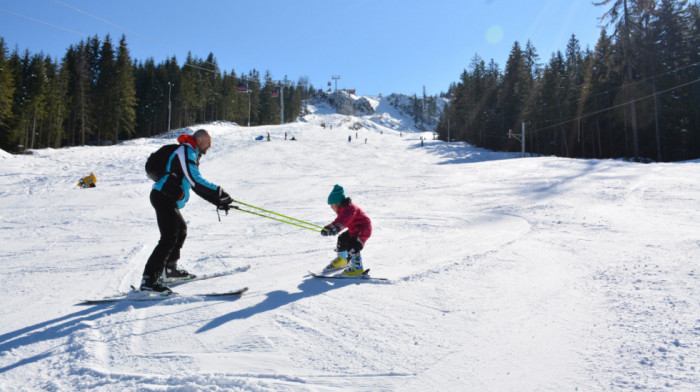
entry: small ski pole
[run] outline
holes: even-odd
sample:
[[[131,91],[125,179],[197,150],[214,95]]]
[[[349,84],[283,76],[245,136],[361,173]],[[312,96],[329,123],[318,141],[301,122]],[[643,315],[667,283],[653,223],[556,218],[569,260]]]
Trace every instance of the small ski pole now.
[[[300,224],[273,217],[252,211],[240,208],[239,206],[231,206],[231,208],[239,211],[244,212],[258,216],[274,220],[279,222],[288,224],[305,229],[316,232],[319,230],[316,228],[304,226]],[[305,224],[306,222],[301,221]]]
[[[219,222],[221,222],[221,219],[219,211],[222,208],[217,207],[216,210]],[[223,209],[225,210],[225,214],[228,215],[228,209]]]
[[[262,211],[267,212],[265,213],[271,214],[282,217],[289,220],[301,223],[305,225],[319,229],[324,229],[323,227],[309,222],[304,221],[294,218],[278,213],[261,208],[235,200],[234,202],[242,205]],[[265,216],[266,215],[258,214],[261,216]],[[241,211],[246,211],[245,209]],[[290,223],[289,221],[285,223]]]

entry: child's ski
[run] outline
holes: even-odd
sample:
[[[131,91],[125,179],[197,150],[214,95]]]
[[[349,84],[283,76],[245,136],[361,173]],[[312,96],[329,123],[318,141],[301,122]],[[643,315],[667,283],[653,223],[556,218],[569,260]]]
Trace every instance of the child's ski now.
[[[369,274],[369,268],[363,272],[363,275],[350,276],[342,275],[342,273],[336,274],[316,273],[309,271],[310,275],[315,278],[324,279],[347,279],[364,280],[387,281],[389,280],[386,278],[371,277]]]
[[[163,284],[171,288],[177,286],[187,283],[197,281],[205,280],[213,278],[226,276],[238,273],[247,271],[250,267],[250,265],[245,265],[232,270],[217,272],[209,274],[199,275],[195,278],[173,279],[164,278],[162,281]]]
[[[172,293],[168,295],[161,295],[158,293],[147,293],[135,290],[128,293],[115,296],[107,297],[100,299],[86,300],[82,301],[77,305],[86,305],[117,302],[124,301],[155,301],[176,298],[202,298],[240,296],[248,290],[248,286],[234,291],[209,293],[203,294],[184,294]]]
[[[349,266],[347,265],[343,265],[343,266],[335,268],[329,268],[331,269],[325,268],[318,274],[326,276],[339,272],[341,272],[344,270]]]

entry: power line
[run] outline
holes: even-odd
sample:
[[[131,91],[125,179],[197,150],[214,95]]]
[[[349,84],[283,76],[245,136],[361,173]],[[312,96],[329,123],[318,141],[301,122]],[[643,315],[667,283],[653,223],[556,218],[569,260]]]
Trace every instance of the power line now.
[[[178,50],[183,50],[160,42],[154,39],[111,22],[64,2],[57,0],[52,0],[56,3],[63,6],[112,26],[125,31],[169,49]],[[51,27],[57,29],[65,31],[89,38],[91,37],[91,35],[77,31],[45,21],[2,8],[0,8],[0,11]],[[204,63],[209,64],[215,67],[215,70],[199,67],[185,62],[183,66],[187,66],[209,72],[216,73],[220,72],[217,64],[207,61],[203,61]],[[138,51],[149,55],[154,56],[152,52]],[[125,45],[124,49],[128,49]]]
[[[104,23],[125,31],[136,35],[140,37],[172,50],[182,50],[166,44],[160,42],[154,39],[131,30],[124,27],[116,24],[105,19],[94,15],[88,12],[66,3],[58,0],[52,0],[57,4],[61,5],[100,21]],[[217,68],[215,70],[211,70],[195,66],[191,64],[186,63],[182,66],[190,66],[190,67],[214,73],[219,73],[218,65],[214,63],[208,61],[204,61],[204,63],[212,65]]]
[[[617,87],[602,91],[592,95],[588,95],[574,99],[566,101],[563,103],[552,107],[555,108],[562,108],[566,104],[575,104],[583,100],[588,100],[599,96],[608,94],[624,88],[629,88],[636,85],[667,75],[680,72],[681,71],[691,67],[699,66],[700,62],[696,62],[679,68],[668,71],[648,77],[644,79],[632,81],[631,83]],[[540,113],[547,109],[539,109],[533,113]],[[528,113],[524,113],[521,115],[530,115],[534,112],[529,112]]]
[[[603,109],[580,115],[571,119],[555,124],[540,128],[536,130],[531,131],[530,133],[536,133],[552,128],[556,127],[575,121],[598,114],[611,110],[619,108],[630,104],[636,102],[654,97],[654,96],[666,93],[676,89],[684,87],[695,83],[700,82],[700,78],[687,82],[662,91],[657,92],[643,97],[638,98]]]
[[[543,108],[532,111],[519,113],[518,115],[510,116],[506,119],[510,119],[528,116],[541,113],[546,110],[550,110],[554,108],[565,108],[565,106],[563,105],[574,104],[583,100],[588,100],[603,95],[609,94],[624,88],[629,88],[635,85],[667,75],[680,72],[681,71],[691,67],[699,66],[700,62],[696,62],[678,68],[661,73],[617,87],[602,91],[596,94],[583,96],[579,98],[573,99],[548,108]],[[626,105],[639,100],[647,99],[680,87],[697,82],[697,80],[695,81],[686,83],[648,96],[617,105],[608,109],[574,117],[573,119],[569,120],[542,128],[539,129],[541,130],[547,129],[551,127],[559,126],[566,123],[611,109]]]
[[[176,48],[160,42],[131,30],[89,13],[83,10],[71,5],[61,1],[57,0],[52,0],[56,3],[63,6],[88,16],[104,23],[125,31],[138,36],[142,38],[153,42],[157,44],[173,50],[179,50]]]
[[[684,66],[638,80],[633,81],[628,84],[622,85],[618,87],[608,89],[595,94],[582,96],[578,98],[568,100],[548,108],[541,108],[526,112],[521,112],[517,115],[509,116],[506,120],[527,116],[535,114],[539,114],[546,110],[550,110],[554,108],[566,108],[566,105],[572,105],[584,100],[589,100],[596,97],[609,94],[624,88],[629,88],[639,84],[647,82],[667,75],[677,73],[691,67],[700,66],[700,62],[696,62]],[[581,85],[582,88],[585,85]]]
[[[667,93],[676,89],[691,85],[700,82],[700,78],[699,78],[692,81],[686,82],[664,90],[645,96],[633,99],[629,101],[606,108],[583,114],[577,116],[567,120],[530,131],[527,133],[530,135],[544,131],[548,129],[558,127],[585,118],[589,117],[628,105],[632,103],[652,98],[655,96]],[[493,136],[496,138],[501,139],[505,139],[505,137],[499,136]],[[490,135],[485,135],[483,136],[487,137]]]
[[[17,13],[13,11],[2,8],[0,8],[0,11],[16,16],[23,18],[42,24],[47,25],[47,26],[72,33],[83,36],[90,37],[88,34],[69,29],[64,27],[49,23],[32,17]]]
[[[89,39],[93,37],[86,33],[79,32],[62,26],[57,25],[35,18],[12,11],[0,7],[0,12],[4,12],[12,15],[27,19],[31,21],[39,23],[56,29],[65,31],[79,35]],[[124,45],[118,45],[118,46],[128,50],[134,50]],[[136,51],[149,55],[154,55],[151,53],[138,50]]]

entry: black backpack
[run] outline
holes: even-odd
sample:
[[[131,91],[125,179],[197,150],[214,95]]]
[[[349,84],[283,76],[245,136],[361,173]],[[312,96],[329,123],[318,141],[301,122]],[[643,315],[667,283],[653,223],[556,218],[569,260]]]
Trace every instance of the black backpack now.
[[[169,158],[180,145],[178,144],[169,144],[162,147],[150,155],[145,164],[145,171],[149,178],[156,182],[158,181],[167,174],[166,168]]]

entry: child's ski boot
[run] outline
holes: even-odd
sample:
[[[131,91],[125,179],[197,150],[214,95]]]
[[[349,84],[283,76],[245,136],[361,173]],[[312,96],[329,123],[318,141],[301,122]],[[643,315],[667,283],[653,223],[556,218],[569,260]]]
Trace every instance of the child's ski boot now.
[[[338,253],[337,257],[330,262],[330,264],[325,267],[323,272],[325,273],[334,271],[342,269],[348,266],[348,258],[347,251],[343,251]]]
[[[357,276],[362,275],[365,271],[363,267],[362,256],[358,253],[353,254],[350,260],[350,266],[343,271],[341,275],[346,276]]]

